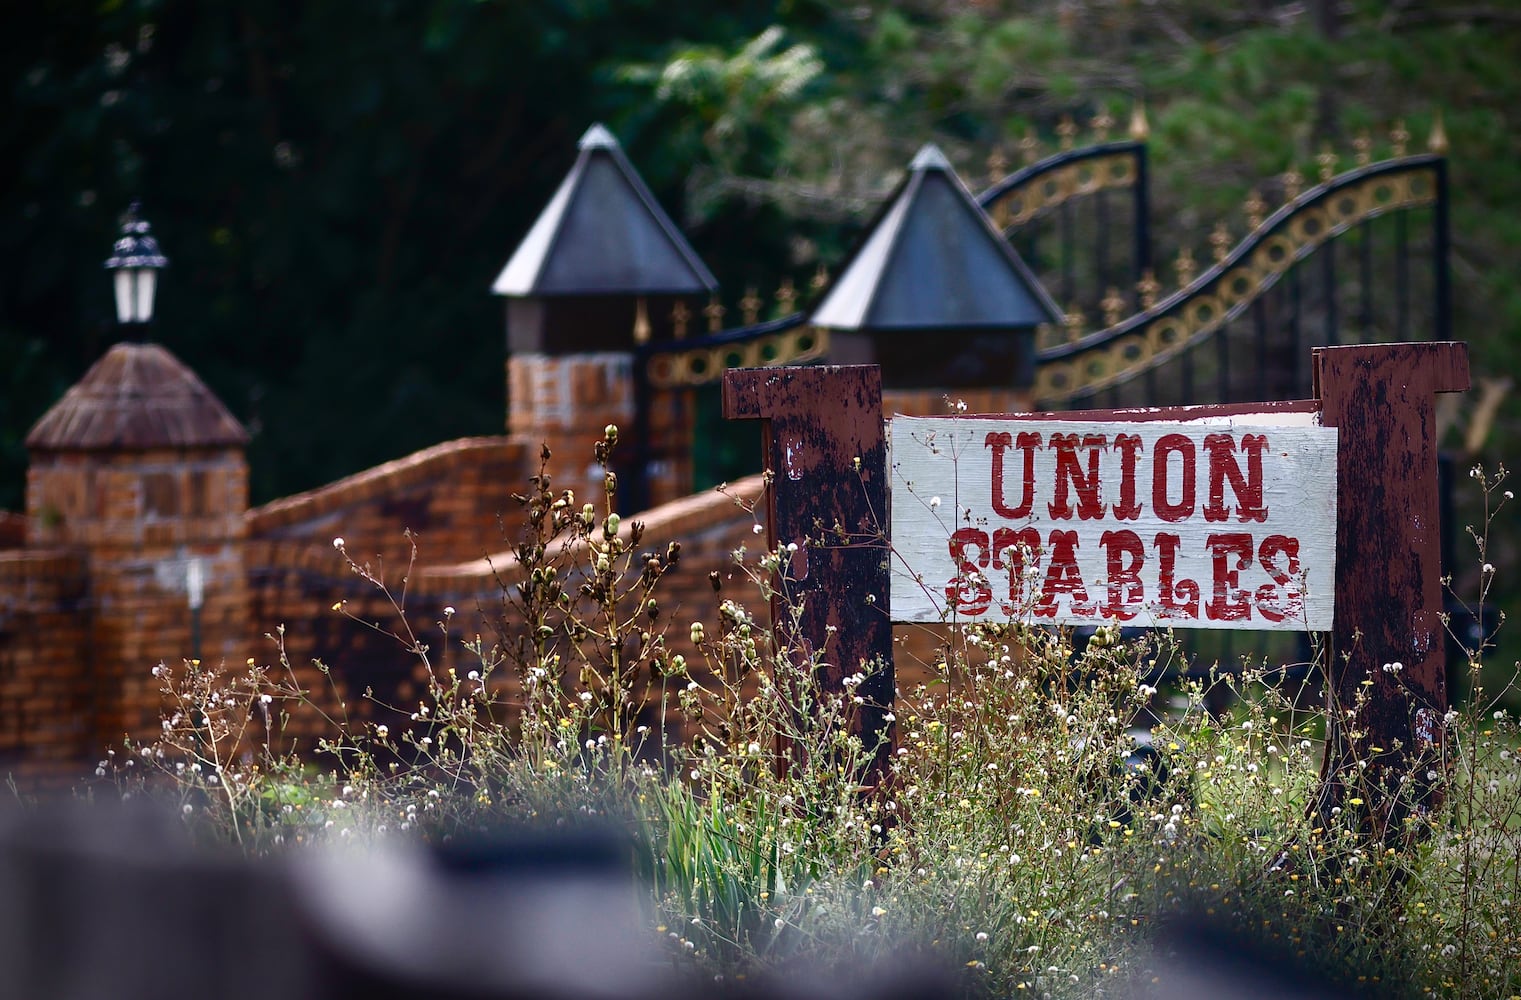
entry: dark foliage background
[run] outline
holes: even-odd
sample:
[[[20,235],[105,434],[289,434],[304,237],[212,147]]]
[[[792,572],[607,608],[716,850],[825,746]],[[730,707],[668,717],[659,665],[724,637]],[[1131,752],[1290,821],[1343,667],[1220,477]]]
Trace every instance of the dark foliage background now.
[[[1513,372],[1521,323],[1521,73],[1521,15],[1512,5],[1408,0],[1259,0],[1223,5],[1205,0],[738,0],[454,0],[306,3],[254,0],[228,5],[179,0],[58,0],[8,9],[0,54],[0,509],[22,504],[25,431],[116,338],[108,280],[100,269],[127,203],[139,197],[169,257],[155,335],[194,368],[248,426],[255,503],[304,489],[457,435],[498,432],[504,418],[502,306],[488,287],[574,157],[576,139],[592,121],[603,120],[719,277],[731,310],[751,283],[766,291],[787,275],[803,288],[818,264],[836,264],[917,146],[937,140],[968,178],[982,178],[987,155],[1034,129],[1050,149],[1061,116],[1124,118],[1140,99],[1150,111],[1156,241],[1161,258],[1190,243],[1202,253],[1216,219],[1239,221],[1246,191],[1295,164],[1310,179],[1327,145],[1350,157],[1353,137],[1405,120],[1418,151],[1441,111],[1451,144],[1455,334],[1473,344],[1476,375]],[[1512,399],[1479,456],[1493,469],[1519,419]],[[1495,555],[1513,560],[1516,547],[1503,531]]]

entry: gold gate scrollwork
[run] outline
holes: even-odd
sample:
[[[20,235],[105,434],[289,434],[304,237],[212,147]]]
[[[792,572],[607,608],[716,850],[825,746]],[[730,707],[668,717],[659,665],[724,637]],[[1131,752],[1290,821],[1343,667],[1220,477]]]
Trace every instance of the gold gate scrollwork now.
[[[717,382],[726,369],[777,366],[816,360],[827,356],[829,344],[828,330],[809,326],[801,326],[735,343],[695,347],[687,350],[657,353],[648,359],[646,370],[650,385],[656,389],[675,389],[701,386]]]
[[[1248,236],[1226,259],[1228,265],[1212,270],[1153,309],[1105,329],[1079,339],[1076,353],[1054,348],[1037,354],[1034,396],[1037,407],[1053,407],[1078,394],[1105,389],[1129,381],[1216,334],[1273,285],[1298,262],[1335,237],[1381,214],[1435,204],[1439,184],[1435,166],[1427,165],[1400,173],[1382,173],[1306,192],[1289,216],[1272,220]]]
[[[1134,187],[1139,176],[1137,153],[1127,150],[1064,164],[1044,171],[1011,188],[986,206],[990,212],[996,207],[1003,213],[998,216],[1006,233],[1047,214],[1064,203],[1075,198],[1094,194],[1101,190]]]

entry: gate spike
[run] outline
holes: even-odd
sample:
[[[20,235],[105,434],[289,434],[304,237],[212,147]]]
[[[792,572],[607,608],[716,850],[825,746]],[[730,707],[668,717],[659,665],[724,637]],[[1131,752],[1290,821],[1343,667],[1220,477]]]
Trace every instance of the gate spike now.
[[[1073,343],[1080,338],[1085,324],[1085,318],[1081,309],[1075,304],[1064,314],[1063,321],[1068,341]]]
[[[995,146],[988,157],[987,166],[990,184],[996,184],[1008,174],[1008,159],[1004,154],[1001,147]],[[1009,218],[1008,204],[1006,199],[1001,199],[992,206],[990,214],[996,227],[1001,231],[1007,227]]]
[[[782,279],[775,295],[776,300],[781,311],[782,315],[790,315],[794,312],[797,298],[797,292],[794,286],[793,280],[789,275]]]
[[[1026,166],[1035,162],[1039,157],[1039,140],[1032,126],[1027,126],[1024,135],[1018,144],[1023,162]]]
[[[1443,114],[1439,108],[1435,113],[1431,132],[1427,144],[1427,148],[1431,153],[1441,156],[1445,156],[1450,148],[1445,128]]]
[[[822,291],[829,283],[829,274],[823,262],[819,263],[815,272],[810,281],[810,290],[816,294]]]
[[[996,183],[1001,180],[1007,175],[1008,161],[1001,148],[996,145],[988,155],[986,166],[990,183]]]
[[[1109,115],[1107,108],[1103,108],[1092,118],[1089,124],[1098,142],[1107,142],[1109,132],[1115,123],[1113,118]]]
[[[1406,155],[1406,147],[1410,138],[1410,134],[1403,119],[1398,119],[1390,133],[1390,138],[1392,146],[1392,152],[1395,157],[1402,157]]]
[[[1197,266],[1194,260],[1191,249],[1184,247],[1178,252],[1174,266],[1180,288],[1186,287],[1192,282]]]
[[[752,325],[758,322],[759,314],[763,302],[758,293],[756,286],[752,285],[747,287],[745,295],[741,300],[739,304],[742,311],[743,320],[746,325]]]
[[[1284,189],[1286,201],[1292,201],[1298,197],[1304,179],[1296,165],[1291,165],[1281,178]]]
[[[1143,309],[1150,309],[1155,305],[1157,293],[1160,289],[1160,283],[1156,280],[1155,272],[1152,268],[1148,268],[1143,271],[1142,278],[1137,284],[1139,303]]]
[[[1260,191],[1254,187],[1250,191],[1243,207],[1245,211],[1248,228],[1254,231],[1262,226],[1265,212],[1267,207],[1261,196]]]
[[[1319,179],[1323,182],[1328,182],[1335,176],[1338,159],[1337,155],[1331,148],[1329,144],[1324,144],[1321,152],[1316,158],[1319,165]]]
[[[1367,165],[1371,159],[1371,139],[1367,129],[1362,129],[1353,140],[1353,145],[1355,152],[1355,163],[1360,166]]]
[[[1077,127],[1071,114],[1063,116],[1055,130],[1060,138],[1060,148],[1065,151],[1073,148]]]
[[[1110,285],[1105,296],[1101,301],[1100,305],[1103,311],[1104,326],[1109,327],[1117,325],[1120,320],[1122,311],[1125,306],[1125,301],[1117,286]]]
[[[708,331],[715,333],[721,331],[724,316],[726,311],[716,295],[711,296],[708,304],[703,311],[708,320]]]
[[[1130,138],[1135,141],[1142,142],[1149,138],[1149,127],[1144,100],[1138,100],[1133,107],[1128,129]]]
[[[685,301],[678,299],[672,310],[671,317],[674,338],[683,339],[687,334],[691,313]]]
[[[1229,254],[1231,240],[1231,236],[1225,221],[1219,221],[1210,235],[1213,260],[1217,263],[1223,262]]]

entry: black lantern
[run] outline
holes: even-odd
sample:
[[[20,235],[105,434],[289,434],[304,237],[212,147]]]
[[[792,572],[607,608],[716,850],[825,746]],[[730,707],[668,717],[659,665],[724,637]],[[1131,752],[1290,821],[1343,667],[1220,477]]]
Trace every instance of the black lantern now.
[[[158,270],[168,266],[168,259],[163,256],[147,222],[138,217],[139,205],[134,202],[128,211],[112,255],[103,263],[106,269],[114,271],[114,288],[118,319],[121,324],[146,324],[152,319]]]

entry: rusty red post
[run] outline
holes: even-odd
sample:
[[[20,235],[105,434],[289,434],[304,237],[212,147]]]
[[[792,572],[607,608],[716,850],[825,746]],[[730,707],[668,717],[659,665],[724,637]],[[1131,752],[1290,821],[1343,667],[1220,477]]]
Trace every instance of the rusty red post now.
[[[797,547],[783,570],[788,594],[802,601],[801,615],[794,621],[776,598],[771,609],[779,639],[800,663],[818,655],[817,678],[826,693],[846,693],[845,678],[860,672],[866,678],[853,693],[862,697],[854,728],[873,758],[865,783],[872,784],[885,775],[891,756],[893,725],[888,719],[895,691],[889,594],[888,482],[878,366],[822,366],[733,370],[723,376],[723,406],[726,419],[762,419],[766,467],[772,477],[767,493],[768,546]]]
[[[1334,629],[1328,663],[1328,742],[1317,808],[1325,815],[1335,806],[1358,814],[1367,833],[1399,840],[1407,819],[1439,802],[1446,691],[1435,406],[1436,393],[1462,391],[1470,387],[1467,345],[1453,342],[1325,347],[1314,352],[1315,381],[1323,425],[1338,427],[1338,508]]]

